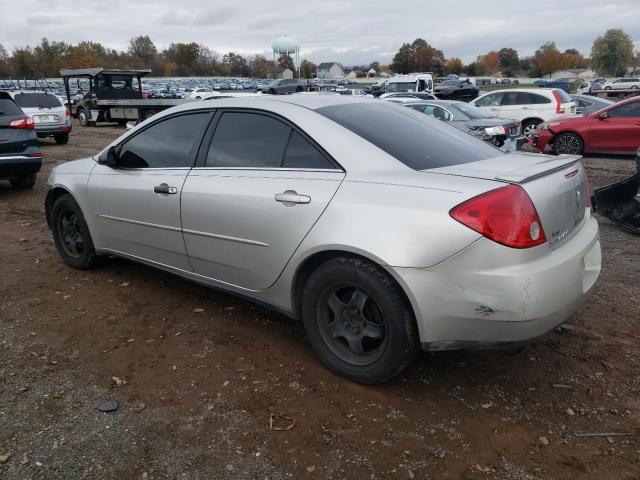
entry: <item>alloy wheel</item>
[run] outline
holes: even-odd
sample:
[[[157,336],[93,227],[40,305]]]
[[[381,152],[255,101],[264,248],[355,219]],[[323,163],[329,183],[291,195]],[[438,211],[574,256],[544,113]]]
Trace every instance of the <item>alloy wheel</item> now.
[[[576,154],[580,153],[581,145],[579,139],[573,135],[565,135],[557,138],[556,141],[556,152],[563,154]]]

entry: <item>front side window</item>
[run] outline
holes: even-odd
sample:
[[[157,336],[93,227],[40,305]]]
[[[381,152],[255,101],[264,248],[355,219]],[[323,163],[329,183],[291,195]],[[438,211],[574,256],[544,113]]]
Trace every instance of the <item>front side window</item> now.
[[[269,116],[242,112],[224,112],[221,117],[216,128],[206,159],[206,167],[231,168],[279,168],[281,163],[291,130],[289,126]]]
[[[422,108],[422,112],[427,115],[435,118],[442,121],[452,121],[452,116],[449,111],[439,106],[433,105],[427,105]]]
[[[203,112],[172,117],[154,124],[125,142],[122,146],[119,153],[118,165],[125,168],[187,168],[192,166],[193,162],[192,152],[197,149],[211,114]]]
[[[416,90],[416,82],[393,82],[388,84],[387,88],[387,92],[411,92]]]
[[[501,104],[503,93],[492,93],[478,99],[474,104],[479,107],[498,106]]]
[[[640,117],[640,101],[633,102],[624,104],[612,109],[607,112],[610,118],[631,118]]]

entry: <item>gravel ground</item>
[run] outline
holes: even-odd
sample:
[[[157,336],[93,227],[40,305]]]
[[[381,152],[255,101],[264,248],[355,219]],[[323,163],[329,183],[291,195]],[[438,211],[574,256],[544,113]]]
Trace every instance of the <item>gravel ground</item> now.
[[[96,152],[123,131],[112,127],[75,128],[66,147],[44,140],[45,164],[34,190],[20,193],[0,183],[0,478],[15,479],[155,479],[421,478],[426,479],[615,479],[640,478],[640,353],[637,345],[640,338],[640,240],[600,218],[604,269],[589,303],[568,321],[568,325],[520,351],[423,353],[403,375],[385,385],[370,387],[353,384],[328,372],[315,358],[298,323],[236,297],[208,289],[145,266],[114,258],[96,270],[81,272],[64,267],[56,252],[43,215],[47,173],[54,165]],[[593,187],[631,175],[634,162],[619,158],[587,158],[586,163]],[[119,402],[118,410],[106,414],[96,408],[109,399]],[[623,436],[577,437],[576,432],[627,433]]]

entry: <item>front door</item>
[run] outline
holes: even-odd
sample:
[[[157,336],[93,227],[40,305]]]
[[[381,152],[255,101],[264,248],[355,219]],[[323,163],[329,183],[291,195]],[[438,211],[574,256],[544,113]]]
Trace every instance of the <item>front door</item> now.
[[[197,113],[170,117],[160,120],[126,140],[119,147],[118,164],[116,168],[99,164],[94,169],[88,182],[88,195],[101,247],[184,270],[191,270],[186,254],[181,228],[180,211],[180,198],[184,182],[193,163],[202,136],[211,117],[211,113]]]
[[[601,151],[630,154],[635,153],[640,146],[640,101],[630,101],[618,106],[613,107],[606,111],[607,115],[606,118],[594,118],[591,123],[589,134],[588,149],[594,151]]]
[[[252,290],[266,289],[274,283],[299,245],[327,206],[343,179],[345,173],[306,135],[279,118],[258,112],[229,110],[220,114],[203,166],[194,168],[187,177],[182,194],[182,223],[187,253],[195,272],[218,281]]]

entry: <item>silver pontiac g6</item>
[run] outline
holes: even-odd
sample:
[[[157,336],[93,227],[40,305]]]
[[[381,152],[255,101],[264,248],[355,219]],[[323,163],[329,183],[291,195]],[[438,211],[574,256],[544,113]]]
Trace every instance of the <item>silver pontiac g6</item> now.
[[[234,98],[183,105],[158,114],[121,136],[96,156],[59,165],[50,174],[45,213],[63,262],[79,270],[94,266],[101,257],[115,255],[145,263],[210,286],[236,292],[301,319],[312,347],[331,370],[359,382],[374,383],[390,379],[408,365],[419,349],[489,347],[535,339],[564,321],[581,306],[599,275],[601,262],[597,222],[591,212],[589,185],[579,157],[505,153],[451,126],[404,107],[376,100],[338,95],[298,95],[264,98]]]

